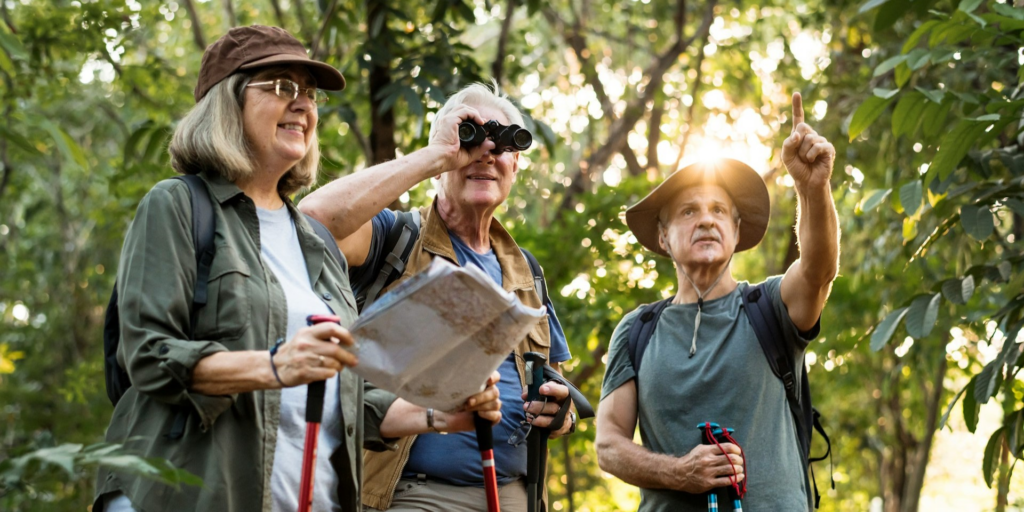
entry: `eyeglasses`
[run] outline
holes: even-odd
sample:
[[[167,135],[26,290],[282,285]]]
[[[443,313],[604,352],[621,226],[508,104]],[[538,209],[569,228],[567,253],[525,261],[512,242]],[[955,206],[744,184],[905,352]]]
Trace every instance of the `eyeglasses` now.
[[[262,89],[271,91],[280,98],[290,101],[295,101],[298,97],[300,91],[307,97],[316,104],[320,105],[325,103],[329,97],[325,92],[314,87],[302,88],[292,80],[280,78],[271,81],[255,82],[247,84],[246,87],[258,87]]]
[[[517,447],[526,441],[529,434],[532,428],[532,423],[536,416],[528,412],[526,414],[526,419],[521,421],[520,424],[513,432],[507,440],[508,444]],[[542,396],[542,406],[547,403],[548,396]]]

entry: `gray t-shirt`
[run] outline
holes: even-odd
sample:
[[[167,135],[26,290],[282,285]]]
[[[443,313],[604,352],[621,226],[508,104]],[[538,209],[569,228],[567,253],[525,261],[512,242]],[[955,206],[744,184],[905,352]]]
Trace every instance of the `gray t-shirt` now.
[[[287,340],[291,340],[299,329],[306,326],[306,316],[332,314],[331,310],[315,293],[310,282],[294,222],[287,207],[276,210],[257,209],[260,227],[261,257],[271,272],[276,276],[286,295],[288,317]],[[281,393],[280,419],[271,482],[274,512],[290,512],[297,509],[306,426],[305,417],[307,385],[284,388]],[[337,495],[338,477],[328,458],[341,444],[340,407],[337,377],[326,381],[323,415],[318,439],[316,472],[314,478],[313,511],[336,511],[341,509]]]
[[[742,307],[742,293],[750,284],[741,281],[734,291],[723,297],[705,302],[694,355],[691,359],[689,353],[697,308],[696,304],[670,305],[663,311],[644,355],[637,384],[639,425],[644,447],[656,453],[683,456],[702,443],[698,424],[713,422],[735,430],[734,437],[746,454],[747,493],[743,501],[745,510],[766,512],[808,510],[807,483],[799,451],[795,429],[782,382],[772,372],[754,331]],[[628,355],[628,333],[640,309],[625,316],[614,332],[602,390],[602,399],[636,376]],[[640,512],[703,512],[708,509],[706,496],[661,489],[641,489]],[[801,334],[793,324],[780,296],[781,275],[766,280],[766,287],[785,335],[794,352],[794,361],[802,364],[805,347],[817,333]],[[719,510],[732,510],[732,502],[725,493],[719,493]]]

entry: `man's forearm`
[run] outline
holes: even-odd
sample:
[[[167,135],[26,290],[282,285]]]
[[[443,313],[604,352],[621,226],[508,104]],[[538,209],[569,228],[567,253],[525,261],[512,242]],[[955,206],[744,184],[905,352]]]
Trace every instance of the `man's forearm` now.
[[[797,189],[798,201],[798,217],[797,230],[800,253],[801,269],[805,277],[815,284],[825,286],[834,279],[838,271],[840,233],[837,214],[830,187],[826,185],[818,189],[806,190]]]
[[[299,204],[300,210],[316,218],[327,226],[337,240],[345,239],[411,188],[422,181],[442,173],[440,166],[443,160],[432,147],[427,147],[398,159],[380,164],[338,179],[307,195]]]
[[[612,438],[599,439],[597,449],[599,466],[604,471],[614,475],[629,484],[648,489],[665,489],[682,490],[685,486],[677,470],[679,466],[679,458],[668,455],[655,453],[621,436],[608,436]]]

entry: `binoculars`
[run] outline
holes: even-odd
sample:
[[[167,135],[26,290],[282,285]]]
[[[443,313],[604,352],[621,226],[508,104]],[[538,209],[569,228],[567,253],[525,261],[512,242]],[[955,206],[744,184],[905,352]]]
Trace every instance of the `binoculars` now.
[[[495,147],[490,153],[499,154],[503,152],[522,151],[528,149],[532,144],[533,137],[529,131],[515,124],[508,126],[503,125],[494,120],[490,120],[482,126],[470,121],[465,121],[459,124],[458,134],[460,141],[460,146],[464,148],[470,148],[478,146],[488,138],[495,142]]]

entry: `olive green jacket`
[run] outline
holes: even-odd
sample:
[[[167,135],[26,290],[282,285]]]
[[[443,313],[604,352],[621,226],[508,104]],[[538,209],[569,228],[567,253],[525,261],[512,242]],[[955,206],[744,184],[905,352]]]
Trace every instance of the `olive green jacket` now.
[[[208,282],[208,301],[195,318],[195,340],[189,338],[192,299],[196,268],[189,189],[181,180],[165,180],[156,185],[141,202],[124,242],[117,279],[121,336],[117,360],[128,372],[132,386],[115,407],[105,440],[122,443],[144,456],[166,459],[203,479],[204,486],[175,488],[132,475],[101,468],[98,475],[97,498],[109,492],[123,491],[138,512],[200,510],[222,512],[271,511],[270,483],[280,414],[280,390],[256,391],[227,396],[207,396],[191,390],[192,371],[199,360],[216,352],[235,350],[266,350],[287,333],[286,299],[282,287],[261,258],[259,224],[255,204],[236,186],[215,173],[202,173],[214,205],[216,250]],[[381,450],[390,448],[378,428],[394,396],[373,389],[364,394],[364,382],[349,370],[339,373],[339,395],[345,443],[334,453],[320,453],[319,457],[330,457],[339,474],[338,496],[346,511],[358,509],[362,469],[362,448]],[[336,261],[303,217],[287,199],[314,290],[347,327],[357,316],[345,261]],[[180,411],[187,420],[183,435],[177,438],[168,435]]]

